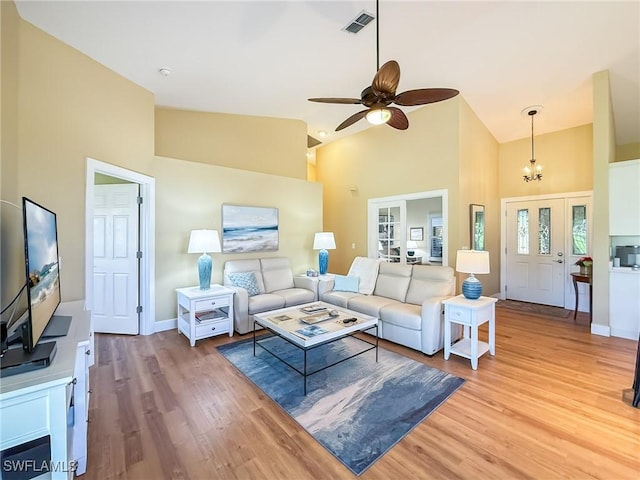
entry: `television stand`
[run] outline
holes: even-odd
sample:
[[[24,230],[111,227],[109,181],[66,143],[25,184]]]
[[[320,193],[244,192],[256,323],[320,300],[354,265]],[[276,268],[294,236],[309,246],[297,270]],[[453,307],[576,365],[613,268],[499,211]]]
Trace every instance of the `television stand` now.
[[[0,359],[0,377],[4,377],[48,367],[51,363],[57,351],[56,342],[38,343],[32,352],[28,352],[21,348],[16,348],[8,349]]]

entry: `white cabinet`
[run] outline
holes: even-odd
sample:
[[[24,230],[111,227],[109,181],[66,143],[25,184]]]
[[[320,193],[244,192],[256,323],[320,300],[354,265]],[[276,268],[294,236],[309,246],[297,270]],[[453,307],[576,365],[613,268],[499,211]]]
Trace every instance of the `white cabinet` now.
[[[609,234],[615,236],[633,236],[640,235],[640,160],[628,160],[630,161],[617,162],[609,164],[609,214],[610,230]]]
[[[50,367],[2,378],[0,385],[0,450],[6,450],[46,436],[50,436],[51,464],[52,471],[48,477],[54,480],[70,479],[86,472],[88,405],[89,395],[90,313],[83,310],[83,302],[72,302],[58,306],[56,313],[73,317],[66,337],[56,338],[57,351]]]
[[[625,268],[626,269],[615,270],[610,272],[610,293],[609,314],[611,335],[613,336],[637,340],[640,333],[640,272]]]

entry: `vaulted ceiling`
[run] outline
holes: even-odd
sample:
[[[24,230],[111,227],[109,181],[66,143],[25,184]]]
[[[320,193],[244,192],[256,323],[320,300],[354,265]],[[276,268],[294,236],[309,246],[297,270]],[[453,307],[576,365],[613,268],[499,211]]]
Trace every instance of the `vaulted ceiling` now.
[[[362,107],[358,105],[335,105],[308,102],[309,97],[358,97],[376,73],[376,19],[355,35],[342,29],[364,10],[375,16],[376,1],[93,1],[19,0],[15,3],[22,18],[155,94],[156,105],[185,109],[297,119],[307,122],[309,135],[317,138],[321,129],[329,134],[322,142],[329,142],[371,126],[364,120],[336,134],[335,127]],[[431,87],[457,88],[499,143],[530,136],[530,118],[521,111],[532,104],[545,107],[536,119],[536,134],[592,123],[592,73],[609,69],[617,144],[640,142],[640,2],[554,1],[416,1],[380,0],[379,11],[380,64],[392,58],[400,63],[401,75],[398,91]],[[170,76],[160,75],[161,68],[170,68]]]

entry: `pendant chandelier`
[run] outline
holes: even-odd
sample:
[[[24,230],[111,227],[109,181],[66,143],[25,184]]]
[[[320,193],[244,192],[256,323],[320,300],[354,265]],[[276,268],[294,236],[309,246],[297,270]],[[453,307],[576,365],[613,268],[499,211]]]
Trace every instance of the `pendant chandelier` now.
[[[542,168],[540,165],[536,165],[536,161],[534,153],[534,117],[539,111],[540,107],[529,107],[525,109],[531,118],[531,158],[529,161],[529,165],[525,166],[523,178],[525,182],[536,181],[542,181]]]

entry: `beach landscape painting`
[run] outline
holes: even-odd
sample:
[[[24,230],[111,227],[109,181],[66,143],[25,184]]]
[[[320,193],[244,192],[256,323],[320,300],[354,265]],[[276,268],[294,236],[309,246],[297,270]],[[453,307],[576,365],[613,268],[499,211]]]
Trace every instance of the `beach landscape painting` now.
[[[239,253],[269,251],[278,251],[279,234],[278,229],[278,208],[246,206],[224,204],[222,208],[222,253]]]

